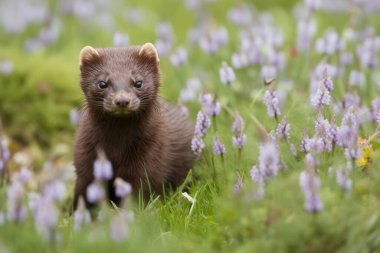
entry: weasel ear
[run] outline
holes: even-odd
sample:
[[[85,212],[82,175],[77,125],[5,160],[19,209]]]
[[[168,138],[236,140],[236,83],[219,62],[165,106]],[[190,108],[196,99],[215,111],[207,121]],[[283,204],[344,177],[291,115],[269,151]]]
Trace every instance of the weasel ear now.
[[[157,51],[155,47],[152,43],[146,43],[140,48],[139,52],[139,56],[141,56],[153,59],[158,63],[159,61],[159,59]]]
[[[100,58],[100,55],[98,51],[92,47],[90,46],[85,46],[80,52],[80,65],[83,65],[83,63],[95,60]]]

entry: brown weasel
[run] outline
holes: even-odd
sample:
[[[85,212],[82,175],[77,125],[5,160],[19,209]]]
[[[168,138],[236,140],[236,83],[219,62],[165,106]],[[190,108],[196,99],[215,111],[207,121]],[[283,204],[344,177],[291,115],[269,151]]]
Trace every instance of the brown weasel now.
[[[181,112],[179,108],[171,105],[158,97],[160,82],[159,59],[155,48],[151,43],[147,43],[142,46],[133,46],[125,48],[113,48],[97,49],[87,46],[82,49],[80,55],[80,83],[86,99],[76,137],[74,152],[74,161],[77,177],[75,188],[74,203],[75,209],[79,196],[85,197],[86,188],[94,180],[93,171],[93,165],[96,158],[96,149],[101,147],[112,164],[114,178],[120,177],[132,184],[135,193],[142,192],[145,198],[152,192],[160,194],[165,186],[177,187],[183,181],[192,165],[195,158],[191,150],[191,139],[194,131],[193,126]],[[109,183],[109,199],[117,204],[121,201],[114,196],[112,179]]]

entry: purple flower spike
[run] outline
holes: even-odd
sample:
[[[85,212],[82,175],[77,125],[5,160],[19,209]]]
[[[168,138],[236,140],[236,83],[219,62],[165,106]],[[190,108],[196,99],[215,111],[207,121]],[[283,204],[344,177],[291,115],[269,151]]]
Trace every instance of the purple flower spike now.
[[[243,136],[237,136],[237,137],[235,136],[231,139],[233,139],[233,144],[236,148],[241,149],[244,147],[247,141],[247,138],[245,134],[241,135]]]
[[[24,196],[24,189],[22,183],[17,180],[12,182],[12,184],[8,187],[7,192],[7,204],[8,210],[7,214],[8,220],[17,222],[21,221],[25,219],[27,214],[27,211],[22,202],[23,194]]]
[[[191,144],[191,148],[194,153],[199,157],[202,152],[202,151],[205,147],[205,145],[201,137],[200,137],[196,135],[195,135],[192,140]]]
[[[252,181],[258,184],[263,184],[265,182],[264,177],[264,176],[261,171],[257,166],[253,166],[251,170],[250,169],[250,173]]]
[[[195,129],[195,135],[199,135],[197,136],[202,137],[206,134],[206,131],[210,128],[211,124],[211,122],[209,118],[206,114],[201,111],[200,111],[197,116],[197,119]]]
[[[105,195],[104,189],[100,183],[98,182],[93,182],[87,187],[86,194],[87,200],[91,203],[98,203],[102,201],[104,199]]]
[[[349,176],[349,172],[347,169],[343,170],[344,169],[338,169],[336,172],[336,180],[339,186],[346,192],[350,190],[352,186],[352,181]]]
[[[235,194],[239,193],[244,186],[242,179],[239,173],[237,173],[237,180],[235,184],[234,185],[233,190],[234,194]]]
[[[213,151],[214,155],[219,155],[223,156],[226,152],[225,146],[224,145],[221,141],[219,136],[217,134],[214,141],[214,146]]]
[[[292,144],[294,143],[290,144],[290,150],[293,156],[293,157],[297,158],[298,156],[296,148],[294,144]]]
[[[379,109],[376,115],[376,123],[378,124],[378,128],[380,128],[380,109]]]
[[[259,168],[266,179],[267,178],[271,178],[276,177],[279,169],[279,155],[277,145],[275,141],[271,140],[265,142],[260,145],[259,164]]]
[[[272,138],[271,138],[266,141],[260,144],[259,161],[259,166],[253,166],[250,172],[252,180],[260,185],[264,184],[270,179],[276,176],[279,170],[280,165],[280,161],[277,144]]]
[[[265,104],[267,108],[267,112],[270,118],[271,117],[276,117],[276,118],[280,115],[279,100],[274,90],[267,90],[264,95],[264,104]]]
[[[170,59],[171,63],[174,67],[179,67],[185,64],[187,60],[187,56],[188,57],[186,49],[182,47],[180,47],[176,49],[175,52],[170,55]]]
[[[320,197],[319,193],[320,185],[320,181],[319,177],[315,173],[316,163],[315,158],[310,154],[306,154],[306,168],[300,175],[300,186],[303,191],[305,199],[304,209],[308,212],[313,213],[320,212],[323,208],[323,204]]]
[[[73,229],[76,231],[80,230],[85,224],[90,223],[91,219],[89,210],[86,209],[85,203],[83,197],[80,197],[78,201],[78,206],[74,213],[74,224]]]
[[[286,118],[285,116],[279,124],[278,123],[277,131],[277,135],[282,139],[287,139],[287,141],[290,137],[289,133],[290,131],[290,124],[287,123]]]
[[[39,199],[39,202],[37,206],[35,218],[35,224],[38,231],[44,235],[46,241],[55,241],[59,239],[56,227],[57,228],[59,216],[58,208],[55,206],[53,201],[49,199],[43,197]]]
[[[221,67],[219,71],[220,79],[222,84],[229,84],[235,81],[236,77],[234,72],[232,68],[228,66],[226,62],[223,62]]]
[[[235,136],[240,136],[242,135],[244,131],[245,125],[243,118],[241,117],[239,113],[236,113],[235,116],[234,121],[232,125],[232,131],[234,132]]]
[[[312,106],[316,109],[321,109],[323,106],[331,104],[330,103],[330,96],[329,91],[324,87],[326,86],[322,86],[320,87],[319,87],[315,95],[311,98],[311,102]]]
[[[58,180],[54,180],[50,182],[45,186],[43,191],[45,198],[56,201],[60,201],[64,199],[66,195],[66,190],[65,185],[62,181]]]
[[[127,47],[129,43],[129,39],[128,35],[121,32],[116,32],[114,33],[113,42],[115,47]]]
[[[327,90],[327,91],[331,92],[332,91],[334,86],[333,87],[333,83],[331,79],[329,78],[325,78],[323,81],[324,86]]]
[[[305,128],[303,135],[302,141],[300,147],[300,149],[302,153],[306,153],[310,151],[310,139],[307,133],[306,129]]]
[[[208,116],[212,116],[214,117],[219,115],[221,110],[221,106],[219,102],[214,98],[212,94],[208,93],[203,93],[199,100],[200,105],[201,103],[202,109]]]
[[[120,212],[112,218],[110,226],[110,235],[112,240],[116,242],[119,242],[123,240],[128,236],[129,232],[127,221],[126,213],[124,212]]]
[[[115,188],[115,192],[117,197],[124,198],[131,194],[132,190],[132,188],[131,184],[118,177],[119,178],[116,178],[114,182]]]
[[[113,171],[111,162],[103,158],[101,158],[94,161],[94,177],[99,180],[107,180],[111,179],[113,175]]]

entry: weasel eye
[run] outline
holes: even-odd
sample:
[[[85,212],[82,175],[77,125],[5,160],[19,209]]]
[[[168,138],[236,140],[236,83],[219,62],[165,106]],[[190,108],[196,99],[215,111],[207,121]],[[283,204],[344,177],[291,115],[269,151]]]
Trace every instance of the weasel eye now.
[[[142,81],[137,81],[134,83],[134,87],[137,88],[141,88],[142,86]]]
[[[101,81],[98,83],[98,86],[100,89],[104,89],[108,87],[108,85],[105,81]]]

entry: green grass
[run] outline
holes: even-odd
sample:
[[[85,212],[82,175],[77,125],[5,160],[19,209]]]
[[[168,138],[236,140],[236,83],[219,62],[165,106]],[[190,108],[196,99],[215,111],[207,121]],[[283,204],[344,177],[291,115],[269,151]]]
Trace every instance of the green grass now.
[[[301,153],[299,161],[294,159],[285,143],[280,141],[281,158],[289,167],[267,184],[265,197],[259,202],[253,197],[257,187],[250,179],[249,171],[258,161],[260,134],[256,119],[268,132],[278,126],[275,120],[268,117],[262,100],[265,88],[261,79],[259,67],[251,67],[235,71],[238,80],[229,86],[220,85],[218,70],[222,61],[230,61],[230,56],[239,45],[237,29],[226,20],[227,9],[234,5],[234,1],[220,1],[206,6],[215,24],[223,24],[229,29],[230,43],[216,55],[208,56],[187,41],[187,30],[196,23],[196,14],[189,11],[175,0],[167,0],[164,5],[159,1],[129,1],[127,7],[138,6],[147,12],[141,25],[125,23],[119,11],[116,16],[116,30],[127,32],[133,45],[155,40],[155,24],[160,20],[166,20],[172,23],[176,38],[176,45],[185,45],[189,52],[189,59],[186,65],[177,69],[173,68],[167,58],[161,58],[162,85],[159,95],[176,104],[180,92],[189,77],[200,77],[204,90],[216,94],[222,105],[222,112],[216,119],[218,132],[227,150],[223,164],[219,158],[212,155],[212,144],[215,134],[213,125],[206,135],[206,148],[189,175],[185,185],[173,192],[144,204],[136,200],[130,200],[129,211],[134,213],[134,220],[129,223],[129,235],[127,239],[118,243],[111,241],[109,233],[109,220],[115,211],[107,207],[105,220],[92,222],[79,231],[72,231],[73,217],[69,215],[73,186],[73,180],[67,183],[67,198],[60,206],[61,214],[58,227],[61,237],[60,242],[54,245],[46,242],[36,230],[31,215],[22,223],[7,222],[0,226],[0,252],[3,248],[11,252],[254,252],[380,252],[380,174],[379,170],[380,158],[377,148],[366,171],[357,168],[350,174],[354,184],[350,192],[344,193],[336,183],[335,174],[328,174],[328,166],[339,167],[345,166],[344,152],[338,149],[334,155],[320,154],[319,175],[321,179],[321,195],[324,205],[323,211],[317,214],[309,214],[303,210],[304,199],[299,184],[299,175],[306,165]],[[79,85],[78,55],[81,48],[86,45],[97,47],[111,47],[113,31],[69,17],[63,19],[61,36],[57,42],[38,53],[28,54],[21,50],[25,39],[38,33],[38,27],[34,26],[18,36],[8,36],[0,29],[0,59],[10,58],[16,70],[9,76],[0,75],[0,116],[5,134],[10,137],[12,153],[21,152],[32,158],[30,168],[39,176],[28,185],[28,191],[39,190],[45,173],[41,172],[43,163],[52,159],[55,168],[64,170],[72,164],[72,146],[75,128],[69,124],[69,115],[71,108],[80,106],[83,98]],[[311,135],[318,113],[309,106],[309,73],[323,58],[317,54],[290,56],[290,48],[294,46],[296,35],[296,22],[291,11],[294,1],[253,1],[258,10],[267,10],[272,13],[276,23],[284,31],[287,68],[275,82],[277,89],[286,80],[293,81],[280,117],[286,116],[291,126],[291,141],[298,149],[305,126]],[[245,120],[248,141],[242,152],[240,160],[237,150],[232,146],[232,125],[234,114],[237,109]],[[333,26],[340,32],[346,26],[348,17],[344,15],[317,14],[320,36],[326,27]],[[355,88],[365,106],[380,94],[375,85],[379,72],[375,69],[370,74],[365,89]],[[345,91],[344,86],[348,78],[347,74],[341,78],[334,80],[335,86],[332,96],[334,100],[342,99]],[[239,194],[232,193],[237,171],[241,174],[245,185]],[[360,130],[361,137],[366,138],[375,132],[375,124],[368,122]],[[6,212],[6,186],[0,186],[0,212]],[[190,108],[190,118],[194,121],[200,107],[196,101],[184,104]],[[193,205],[181,195],[184,189],[197,200]],[[12,173],[21,167],[13,161],[8,165]],[[379,30],[375,17],[369,16],[367,21]],[[336,64],[336,57],[327,60],[331,64]],[[332,110],[328,109],[325,114],[332,118]],[[217,171],[217,177],[213,178],[213,170]]]

